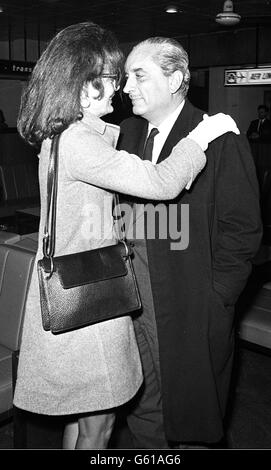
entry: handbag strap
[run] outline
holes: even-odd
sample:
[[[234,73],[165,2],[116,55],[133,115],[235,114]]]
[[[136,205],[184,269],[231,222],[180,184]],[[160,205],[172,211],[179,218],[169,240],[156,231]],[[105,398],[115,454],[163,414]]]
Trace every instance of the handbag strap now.
[[[51,145],[48,169],[47,182],[47,205],[46,216],[43,239],[43,255],[47,258],[53,258],[55,250],[56,228],[56,212],[57,198],[58,176],[58,168],[59,146],[60,134],[53,137]],[[126,244],[125,226],[119,204],[119,197],[117,193],[114,193],[113,202],[114,200],[114,207],[116,215],[114,218],[117,222],[117,235],[120,242],[123,242],[126,248],[126,257],[130,253]]]
[[[48,167],[47,182],[47,202],[46,217],[44,229],[43,242],[43,255],[48,258],[52,258],[54,256],[55,246],[56,205],[57,197],[58,169],[58,155],[60,135],[59,133],[58,135],[54,136],[52,140]]]
[[[117,222],[117,229],[116,231],[119,241],[126,243],[125,223],[123,219],[123,218],[120,206],[119,197],[118,193],[114,193],[113,200],[113,207],[114,213],[113,217]]]

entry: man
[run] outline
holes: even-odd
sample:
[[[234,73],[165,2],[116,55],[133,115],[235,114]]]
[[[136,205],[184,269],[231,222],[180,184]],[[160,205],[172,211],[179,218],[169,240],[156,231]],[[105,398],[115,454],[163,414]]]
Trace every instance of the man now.
[[[258,105],[258,119],[251,121],[251,122],[247,131],[247,135],[248,139],[252,142],[260,142],[262,143],[271,142],[271,122],[268,118],[268,110],[267,106],[263,105]]]
[[[134,323],[141,355],[145,381],[144,387],[133,402],[131,412],[127,419],[136,448],[166,448],[175,443],[216,443],[223,437],[223,420],[226,406],[232,366],[234,339],[233,327],[234,305],[245,284],[251,269],[251,260],[257,251],[261,237],[261,227],[255,170],[246,138],[228,133],[214,141],[209,147],[207,153],[207,165],[190,189],[181,193],[178,198],[167,205],[154,205],[155,210],[167,208],[167,237],[161,235],[161,227],[155,227],[156,233],[142,241],[139,236],[134,237],[134,264],[143,306],[142,314],[135,318]],[[154,137],[152,160],[154,164],[166,158],[174,145],[192,129],[202,118],[203,112],[191,105],[186,97],[190,77],[187,54],[178,42],[172,39],[150,38],[136,46],[128,56],[125,67],[127,80],[124,90],[130,96],[135,116],[122,122],[119,147],[142,155],[147,135],[154,126],[160,132]],[[139,209],[143,201],[130,199],[129,203],[134,206],[136,231],[144,218]],[[177,242],[171,238],[172,225],[181,228],[182,238]],[[144,217],[148,222],[150,209],[149,205]],[[148,234],[154,230],[147,226],[144,231]]]
[[[271,132],[271,122],[268,118],[268,110],[267,106],[263,105],[258,105],[258,119],[251,121],[251,122],[247,131],[247,136],[250,142],[251,150],[254,160],[255,164],[260,188],[261,192],[265,193],[265,189],[267,181],[266,174],[270,172],[271,163],[270,154]],[[262,205],[264,205],[264,195],[263,193],[262,201]],[[263,206],[262,210],[265,212],[265,208]]]
[[[4,130],[8,128],[8,126],[6,122],[5,121],[5,117],[3,112],[0,108],[0,130]]]

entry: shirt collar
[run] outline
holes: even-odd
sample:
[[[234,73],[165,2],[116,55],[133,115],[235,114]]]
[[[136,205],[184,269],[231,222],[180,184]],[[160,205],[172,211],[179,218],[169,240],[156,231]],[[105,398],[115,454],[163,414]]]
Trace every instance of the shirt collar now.
[[[148,134],[153,128],[157,128],[159,131],[159,133],[162,133],[167,130],[172,128],[183,107],[185,103],[185,98],[172,113],[164,119],[162,123],[158,126],[152,125],[150,122],[148,128]]]

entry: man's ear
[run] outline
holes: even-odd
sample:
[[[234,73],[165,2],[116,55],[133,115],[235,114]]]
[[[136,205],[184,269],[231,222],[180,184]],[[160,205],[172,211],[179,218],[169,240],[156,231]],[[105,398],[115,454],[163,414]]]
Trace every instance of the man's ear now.
[[[177,70],[171,74],[169,78],[169,87],[172,94],[176,93],[180,88],[183,81],[183,73],[179,70]]]

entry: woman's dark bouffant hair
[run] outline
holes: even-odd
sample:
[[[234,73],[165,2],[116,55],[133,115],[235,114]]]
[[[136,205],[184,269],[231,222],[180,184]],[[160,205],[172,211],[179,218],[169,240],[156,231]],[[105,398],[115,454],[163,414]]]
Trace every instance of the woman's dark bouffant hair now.
[[[35,144],[41,143],[46,138],[50,138],[61,132],[71,124],[82,117],[80,101],[81,93],[84,84],[91,81],[93,85],[100,93],[99,97],[103,96],[104,91],[101,76],[105,66],[110,73],[121,73],[124,58],[116,40],[112,33],[91,22],[85,22],[72,25],[59,32],[51,41],[41,56],[34,68],[29,83],[22,96],[18,120],[18,129],[22,137],[30,143]]]

